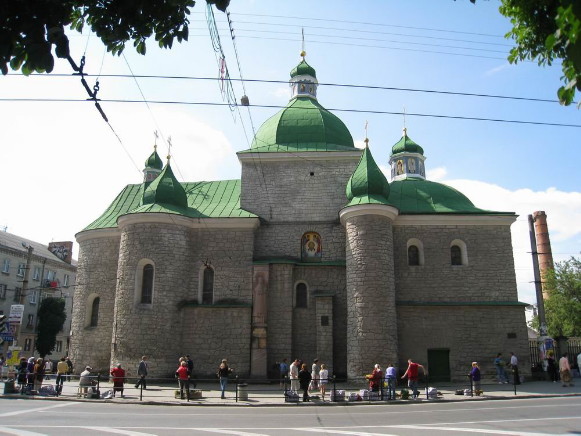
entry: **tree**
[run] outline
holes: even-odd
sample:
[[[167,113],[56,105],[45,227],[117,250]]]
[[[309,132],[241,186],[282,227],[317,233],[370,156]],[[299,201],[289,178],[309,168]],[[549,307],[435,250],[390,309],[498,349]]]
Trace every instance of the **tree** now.
[[[64,30],[68,26],[80,33],[87,24],[112,54],[120,55],[128,42],[132,41],[137,53],[146,54],[146,40],[153,35],[161,48],[171,48],[175,38],[179,42],[188,39],[188,29],[190,9],[195,5],[195,0],[7,0],[0,2],[0,69],[4,75],[8,73],[8,65],[15,71],[20,70],[27,75],[33,72],[51,72],[54,66],[53,47],[54,45],[56,57],[66,59],[77,69],[69,51],[69,42]],[[210,4],[214,4],[224,12],[231,0],[205,0]]]
[[[544,304],[549,335],[553,337],[566,336],[581,336],[581,259],[571,257],[569,260],[557,263],[554,269],[549,271],[544,278],[548,296]]]
[[[572,103],[575,95],[576,89],[581,91],[581,39],[579,35],[581,31],[581,0],[501,0],[500,13],[510,19],[513,27],[505,36],[514,39],[517,45],[511,49],[508,60],[512,63],[527,60],[536,60],[539,65],[550,65],[556,60],[561,59],[563,75],[561,79],[566,83],[558,89],[559,101],[566,106]]]
[[[38,335],[36,344],[36,348],[43,359],[45,355],[50,355],[56,344],[56,337],[58,332],[62,330],[66,318],[65,305],[65,300],[61,298],[47,297],[42,300],[38,313]]]

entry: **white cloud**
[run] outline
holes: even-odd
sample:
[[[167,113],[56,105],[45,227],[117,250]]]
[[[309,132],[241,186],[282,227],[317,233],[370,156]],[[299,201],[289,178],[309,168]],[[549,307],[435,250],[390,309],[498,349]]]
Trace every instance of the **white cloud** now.
[[[359,149],[363,149],[365,148],[365,144],[364,140],[354,140],[354,146]]]
[[[489,76],[494,75],[510,67],[510,63],[507,62],[494,68],[488,70],[484,72],[483,76]]]
[[[289,100],[291,96],[291,92],[289,87],[287,86],[281,86],[274,89],[271,93],[273,96],[280,100],[288,101]]]
[[[443,179],[447,174],[447,172],[446,168],[442,167],[438,167],[433,169],[427,170],[427,174],[426,172],[427,179],[434,181],[438,181]]]

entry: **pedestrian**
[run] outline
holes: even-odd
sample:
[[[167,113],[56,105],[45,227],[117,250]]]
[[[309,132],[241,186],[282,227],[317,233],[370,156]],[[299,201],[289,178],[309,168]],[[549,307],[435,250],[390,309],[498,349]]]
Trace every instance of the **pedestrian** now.
[[[17,368],[17,379],[20,389],[21,394],[23,395],[26,393],[27,377],[27,362],[26,358],[22,357],[23,358],[20,358],[19,364]]]
[[[499,384],[507,384],[508,382],[508,377],[507,377],[505,369],[506,363],[502,357],[502,353],[498,353],[495,359],[494,360],[494,365],[496,370],[497,378]]]
[[[80,387],[85,395],[85,397],[88,393],[88,389],[90,386],[94,392],[93,386],[97,385],[94,379],[91,375],[92,368],[90,366],[86,366],[84,371],[80,373],[79,382],[79,389]]]
[[[568,354],[569,353],[565,352],[559,361],[559,369],[560,377],[562,381],[562,386],[565,387],[570,386],[574,386],[572,382],[571,367],[568,358]]]
[[[289,376],[291,381],[291,385],[290,389],[294,392],[298,392],[299,390],[299,382],[298,378],[299,372],[299,360],[295,359],[289,368]]]
[[[309,388],[309,391],[313,391],[318,390],[318,381],[319,373],[320,369],[318,365],[318,360],[316,357],[313,362],[311,368],[311,380]]]
[[[56,388],[57,395],[60,395],[62,393],[63,385],[64,381],[67,376],[68,370],[68,366],[66,362],[65,357],[62,357],[57,364]]]
[[[27,374],[27,381],[28,387],[27,391],[30,393],[34,390],[34,386],[35,376],[34,369],[36,360],[35,357],[30,357],[27,362],[27,369],[26,367]]]
[[[469,375],[471,379],[472,383],[473,390],[476,395],[480,395],[482,393],[481,386],[481,374],[480,369],[477,362],[472,362],[472,367],[470,372]]]
[[[185,356],[185,359],[188,369],[190,373],[190,379],[193,383],[194,390],[196,387],[196,383],[194,379],[194,363],[189,354]]]
[[[45,368],[44,366],[45,374],[45,378],[46,380],[50,380],[50,374],[52,374],[53,366],[52,360],[48,359],[45,362]]]
[[[408,361],[408,367],[401,379],[408,378],[408,386],[412,391],[412,395],[415,400],[419,393],[418,389],[419,369],[421,368],[424,374],[427,375],[427,370],[420,364],[414,363],[411,358]]]
[[[321,368],[319,372],[319,383],[322,401],[324,402],[325,400],[326,386],[328,382],[328,372],[327,367],[325,364],[321,364]]]
[[[147,390],[146,377],[148,374],[148,357],[144,355],[141,360],[139,364],[137,373],[140,378],[136,384],[135,387],[136,389],[140,387],[141,386],[143,390]]]
[[[285,379],[288,375],[289,370],[289,366],[286,358],[283,358],[279,365],[280,381],[280,387],[284,387]]]
[[[553,350],[549,350],[547,354],[547,371],[550,378],[553,383],[557,383],[559,378],[558,373],[558,367],[554,354]]]
[[[369,390],[373,392],[379,392],[381,384],[383,381],[383,373],[379,364],[375,364],[372,373],[368,376],[369,384]]]
[[[311,400],[310,399],[308,393],[309,386],[312,378],[311,373],[308,369],[306,364],[302,364],[301,369],[298,375],[298,377],[300,388],[303,392],[303,402],[307,402]]]
[[[385,374],[385,381],[387,386],[388,394],[388,399],[393,400],[395,399],[396,378],[397,377],[396,370],[392,363],[388,363]]]
[[[178,379],[179,386],[180,392],[180,398],[182,399],[187,398],[188,402],[190,398],[189,384],[191,373],[188,366],[187,361],[182,361],[175,374]],[[184,394],[184,389],[185,391],[185,397]]]
[[[121,398],[124,398],[124,389],[125,375],[125,371],[119,362],[115,367],[111,369],[110,374],[112,376],[113,386],[113,397],[116,397],[116,392],[120,392]]]
[[[511,354],[510,363],[513,375],[513,384],[516,385],[520,385],[520,380],[518,366],[518,359],[514,352],[509,353]]]
[[[219,366],[217,375],[218,375],[220,381],[221,393],[221,399],[225,399],[225,393],[228,382],[229,375],[233,370],[229,367],[226,359],[222,359],[220,366]]]
[[[577,356],[577,365],[579,373],[580,378],[581,376],[581,351]]]
[[[67,374],[68,376],[67,378],[69,382],[73,373],[73,365],[72,361],[69,356],[66,357],[66,361],[68,368]]]
[[[45,363],[43,359],[42,358],[38,358],[35,365],[33,370],[34,372],[34,391],[39,392],[43,382],[45,374]]]

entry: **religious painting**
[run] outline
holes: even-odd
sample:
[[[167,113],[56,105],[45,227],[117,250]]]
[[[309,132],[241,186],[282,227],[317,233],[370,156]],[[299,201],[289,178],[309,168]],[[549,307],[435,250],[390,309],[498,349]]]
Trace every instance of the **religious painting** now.
[[[396,164],[396,175],[400,175],[404,173],[404,167],[403,160],[399,159]]]
[[[409,173],[416,173],[416,163],[415,159],[411,158],[408,158],[407,162],[408,170]]]
[[[316,262],[321,260],[322,255],[322,251],[321,238],[319,234],[315,232],[306,232],[302,237],[301,245],[302,249],[302,260],[306,262]]]

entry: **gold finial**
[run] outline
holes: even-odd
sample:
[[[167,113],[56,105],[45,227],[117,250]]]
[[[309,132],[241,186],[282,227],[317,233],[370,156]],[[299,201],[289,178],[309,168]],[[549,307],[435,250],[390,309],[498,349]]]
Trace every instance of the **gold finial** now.
[[[365,143],[365,147],[368,148],[369,139],[368,138],[368,122],[366,119],[365,126],[365,137],[364,141]]]
[[[154,132],[155,141],[154,139],[154,151],[158,150],[157,149],[157,146],[158,132],[156,129]]]
[[[407,129],[405,126],[403,129],[403,136],[407,136]]]
[[[303,59],[303,61],[306,55],[305,46],[304,29],[304,28],[301,29],[302,37],[302,47],[300,55]]]
[[[403,110],[403,126],[404,124],[403,131],[403,136],[407,136],[406,119],[406,109],[404,105]]]
[[[167,141],[168,143],[168,153],[167,158],[168,164],[171,158],[171,153],[172,141],[171,136],[169,136]]]

